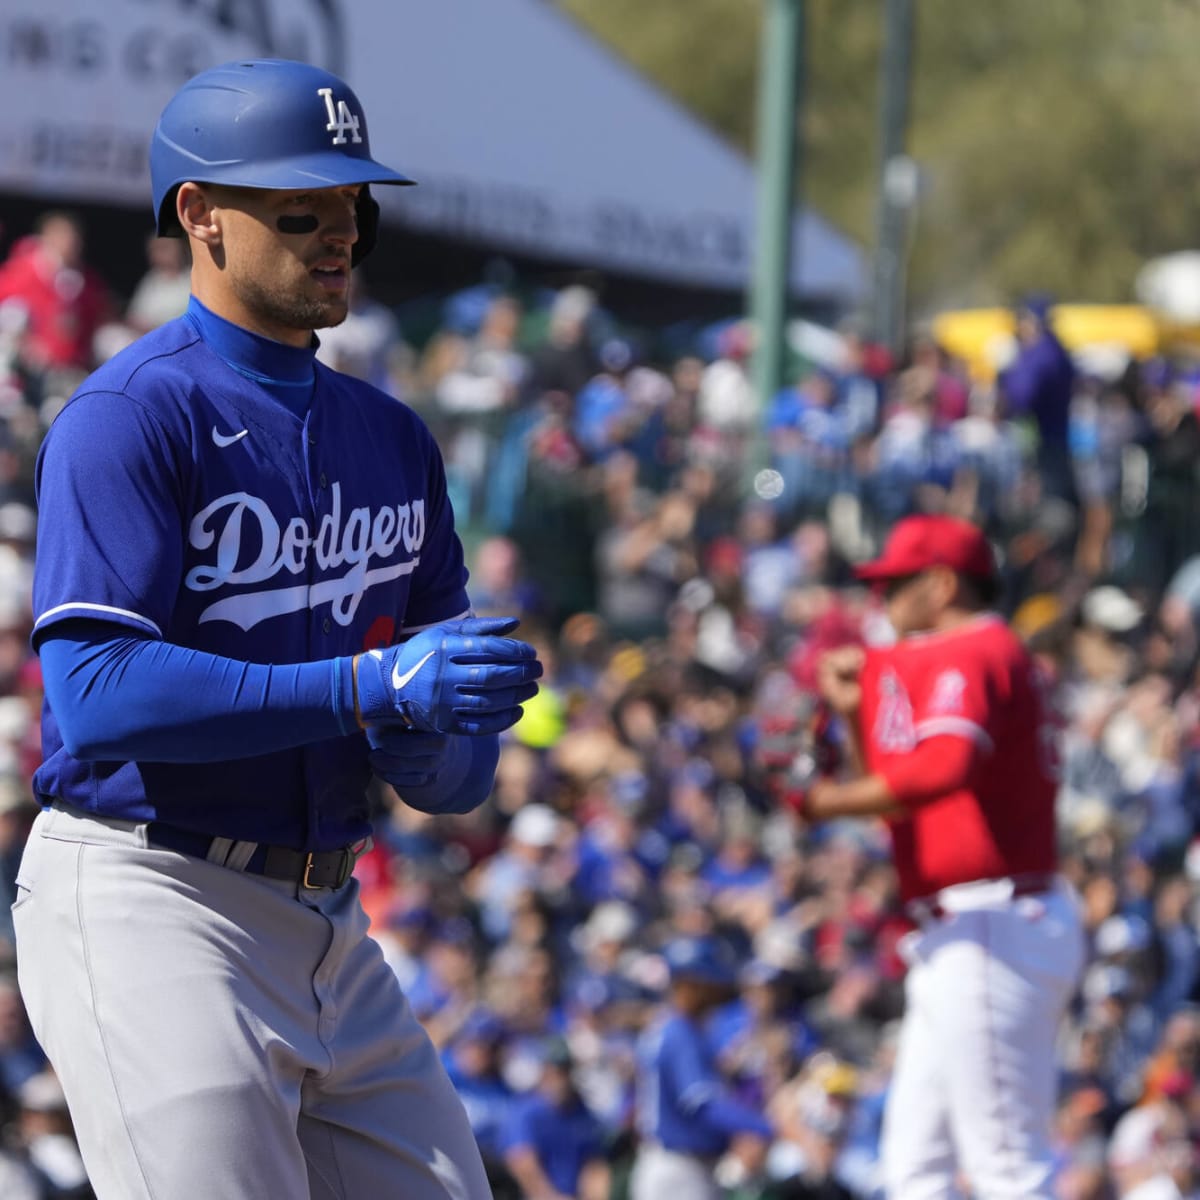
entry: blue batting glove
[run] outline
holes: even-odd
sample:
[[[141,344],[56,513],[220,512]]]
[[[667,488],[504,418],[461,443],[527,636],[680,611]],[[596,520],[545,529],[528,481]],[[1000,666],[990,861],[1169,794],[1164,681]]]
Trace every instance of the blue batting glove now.
[[[429,814],[465,814],[483,804],[491,793],[499,752],[498,736],[461,737],[410,730],[393,725],[368,727],[369,761],[375,774],[393,787],[399,797],[410,807]]]
[[[393,726],[372,726],[367,729],[367,739],[371,748],[368,757],[373,772],[403,795],[406,790],[422,788],[434,783],[447,761],[452,735],[434,732],[425,732]]]
[[[405,643],[359,655],[353,661],[357,700],[357,714],[362,724],[401,722],[419,731],[472,735],[499,733],[517,722],[522,714],[521,704],[535,695],[542,668],[532,645],[504,636],[519,625],[517,618],[469,618],[430,627]]]

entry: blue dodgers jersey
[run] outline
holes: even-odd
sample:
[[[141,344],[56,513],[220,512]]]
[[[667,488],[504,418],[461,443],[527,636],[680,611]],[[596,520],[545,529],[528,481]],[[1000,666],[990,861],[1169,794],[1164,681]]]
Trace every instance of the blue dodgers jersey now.
[[[643,1033],[638,1048],[638,1079],[637,1124],[642,1136],[678,1153],[712,1156],[723,1152],[728,1140],[726,1135],[709,1127],[697,1114],[700,1108],[722,1089],[714,1056],[701,1028],[677,1013],[671,1012],[654,1023]]]
[[[465,571],[438,449],[425,425],[407,406],[370,386],[313,362],[312,352],[283,346],[233,327],[240,371],[207,344],[194,317],[186,315],[139,340],[89,377],[55,421],[38,456],[37,485],[40,517],[34,591],[34,642],[57,623],[84,616],[128,627],[131,632],[242,661],[279,664],[347,657],[469,612]],[[134,820],[158,820],[212,835],[311,849],[329,849],[355,842],[370,833],[365,792],[370,776],[365,735],[355,734],[281,752],[257,755],[252,744],[234,761],[186,764],[78,761],[64,749],[52,711],[43,708],[43,763],[33,783],[43,804],[54,797],[81,809]],[[303,418],[290,411],[253,378],[256,370],[269,379],[313,379],[311,404]]]

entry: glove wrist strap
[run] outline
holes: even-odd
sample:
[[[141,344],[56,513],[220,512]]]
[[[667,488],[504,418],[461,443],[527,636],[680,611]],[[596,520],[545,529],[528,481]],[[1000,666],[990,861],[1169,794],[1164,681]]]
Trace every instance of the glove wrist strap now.
[[[367,729],[362,716],[359,693],[359,664],[361,655],[357,654],[352,657],[351,666],[353,712],[356,723],[360,729]]]

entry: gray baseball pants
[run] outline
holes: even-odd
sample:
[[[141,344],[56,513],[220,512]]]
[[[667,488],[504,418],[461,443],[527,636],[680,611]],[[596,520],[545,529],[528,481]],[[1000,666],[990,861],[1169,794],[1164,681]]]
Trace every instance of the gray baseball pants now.
[[[368,929],[354,880],[336,892],[250,875],[182,854],[148,847],[145,825],[95,818],[57,806],[38,816],[21,865],[15,909],[19,980],[33,1027],[63,1083],[84,1160],[99,1200],[489,1200],[491,1193],[463,1107]]]
[[[723,1194],[714,1177],[714,1165],[694,1156],[672,1151],[653,1143],[643,1143],[638,1150],[630,1180],[630,1200],[717,1200]]]

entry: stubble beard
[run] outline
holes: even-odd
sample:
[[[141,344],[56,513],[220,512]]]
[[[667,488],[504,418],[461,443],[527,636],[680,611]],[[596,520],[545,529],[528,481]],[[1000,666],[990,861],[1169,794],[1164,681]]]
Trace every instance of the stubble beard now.
[[[314,331],[339,325],[345,320],[348,313],[348,297],[344,294],[340,296],[307,294],[301,287],[289,289],[284,284],[267,285],[254,278],[244,278],[238,281],[239,298],[244,306],[267,324],[294,330]]]

